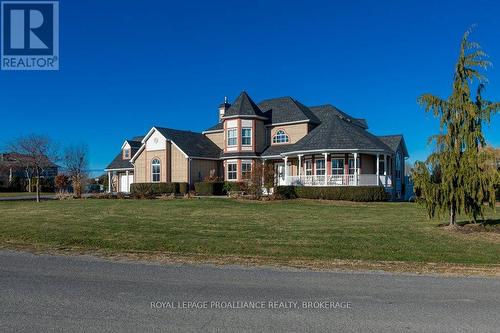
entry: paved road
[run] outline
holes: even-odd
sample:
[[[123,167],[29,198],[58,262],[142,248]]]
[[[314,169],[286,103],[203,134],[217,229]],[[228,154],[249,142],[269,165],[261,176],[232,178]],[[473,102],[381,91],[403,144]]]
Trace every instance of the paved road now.
[[[267,331],[278,332],[303,331],[378,332],[500,332],[500,279],[452,278],[371,273],[316,272],[267,268],[220,267],[113,262],[87,257],[64,257],[0,251],[0,332],[45,332],[49,331],[76,332],[110,332],[233,331]],[[184,301],[198,301],[209,309],[172,309],[168,307]],[[303,302],[332,301],[330,309],[303,309]],[[269,309],[269,302],[298,302],[297,309],[290,303],[282,303],[293,308]],[[241,308],[250,301],[265,308],[257,309]],[[241,302],[232,304],[240,308],[222,309],[229,302]],[[151,302],[158,302],[159,308],[152,308]]]
[[[26,195],[19,196],[5,197],[0,197],[0,201],[35,201],[36,199],[36,195],[32,195],[28,194]],[[56,195],[54,194],[49,194],[47,195],[43,194],[45,195],[40,195],[40,199],[43,200],[53,200],[57,199]]]

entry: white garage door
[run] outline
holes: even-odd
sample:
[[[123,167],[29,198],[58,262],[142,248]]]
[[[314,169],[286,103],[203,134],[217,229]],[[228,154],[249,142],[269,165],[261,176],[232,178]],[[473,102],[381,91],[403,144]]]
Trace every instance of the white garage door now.
[[[133,181],[133,175],[129,175],[128,178],[128,182],[127,180],[127,176],[128,175],[124,174],[120,176],[120,192],[130,192],[130,185]]]

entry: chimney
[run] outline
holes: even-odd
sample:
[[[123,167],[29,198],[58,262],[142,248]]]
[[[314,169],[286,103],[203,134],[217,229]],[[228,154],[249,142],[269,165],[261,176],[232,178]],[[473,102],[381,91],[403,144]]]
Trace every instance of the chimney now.
[[[219,107],[219,122],[222,122],[222,118],[224,117],[225,113],[229,108],[231,106],[227,101],[227,96],[226,98],[225,96],[224,101]]]

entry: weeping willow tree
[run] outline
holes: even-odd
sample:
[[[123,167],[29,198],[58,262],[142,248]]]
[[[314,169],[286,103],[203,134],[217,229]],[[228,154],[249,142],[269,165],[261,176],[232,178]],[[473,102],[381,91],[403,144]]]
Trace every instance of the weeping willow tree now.
[[[456,226],[457,214],[465,214],[473,221],[484,217],[485,202],[494,209],[495,201],[495,184],[498,180],[494,170],[489,162],[491,158],[490,153],[482,148],[485,144],[482,128],[485,123],[489,123],[491,115],[500,109],[500,103],[493,103],[482,98],[483,92],[488,79],[480,72],[492,64],[486,60],[487,55],[482,51],[480,45],[469,40],[470,30],[464,34],[460,46],[460,51],[453,79],[452,93],[446,100],[430,94],[424,94],[418,98],[418,103],[424,107],[426,112],[432,112],[435,116],[440,118],[440,133],[431,137],[429,141],[435,143],[434,151],[425,162],[417,162],[413,174],[415,189],[418,199],[425,204],[430,218],[449,213],[449,222],[451,226]]]

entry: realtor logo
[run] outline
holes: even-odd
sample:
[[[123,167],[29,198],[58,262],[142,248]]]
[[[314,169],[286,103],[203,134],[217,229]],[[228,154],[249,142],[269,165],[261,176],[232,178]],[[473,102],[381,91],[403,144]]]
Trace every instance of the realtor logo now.
[[[1,70],[59,70],[59,5],[58,1],[1,1]]]

